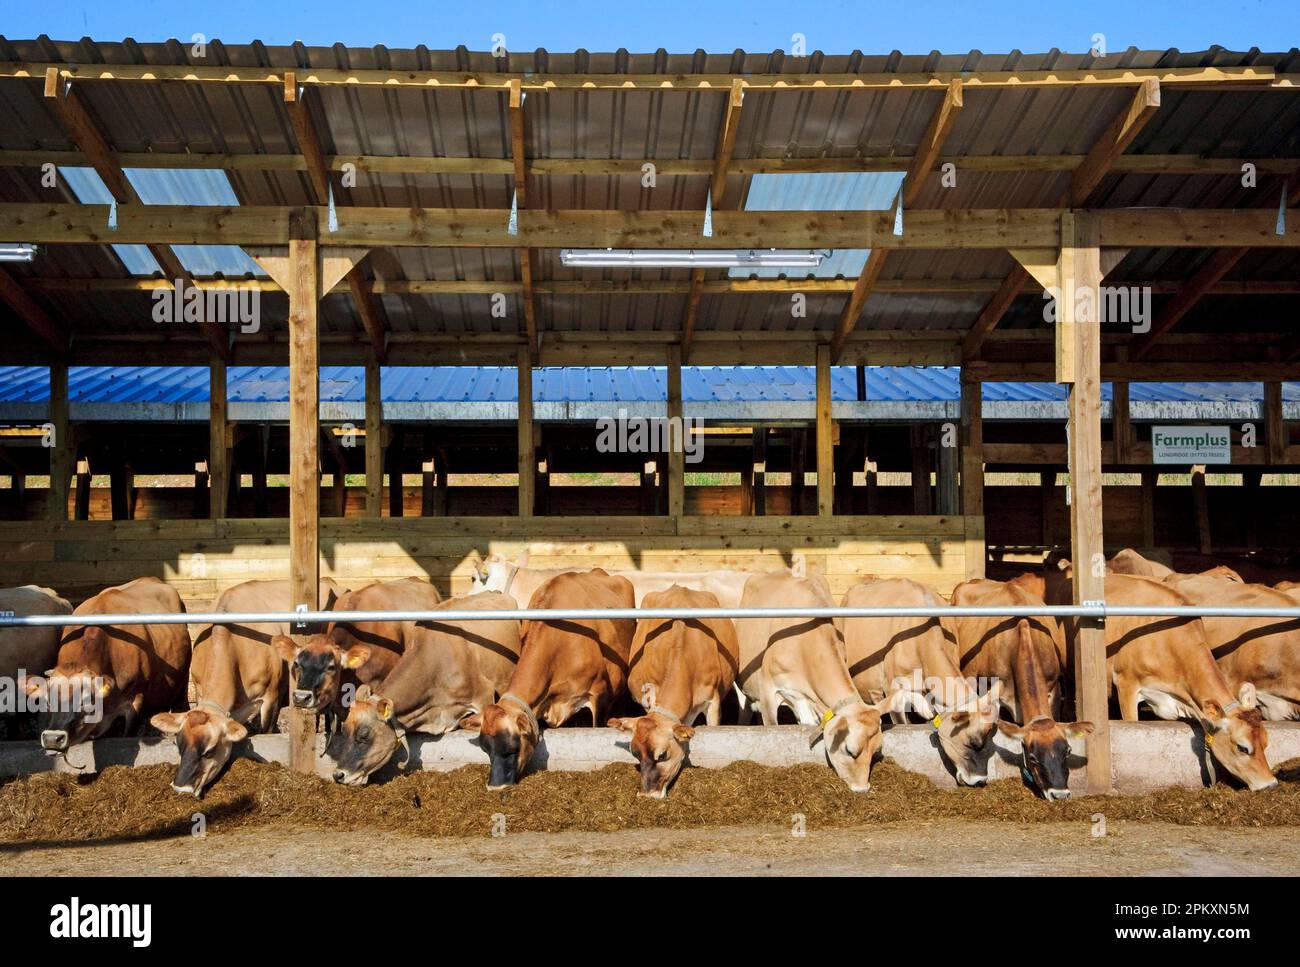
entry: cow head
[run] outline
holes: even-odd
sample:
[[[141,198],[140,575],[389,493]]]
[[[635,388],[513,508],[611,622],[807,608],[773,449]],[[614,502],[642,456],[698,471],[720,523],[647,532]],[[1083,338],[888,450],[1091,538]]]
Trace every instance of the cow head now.
[[[370,693],[369,687],[363,685],[358,692],[338,733],[331,742],[327,751],[337,765],[331,776],[335,782],[346,785],[365,785],[372,774],[388,762],[400,746],[407,753],[402,765],[410,758],[404,727],[397,721],[393,701]]]
[[[329,634],[316,634],[309,637],[301,645],[287,635],[276,635],[272,642],[273,647],[288,664],[290,672],[290,699],[293,706],[322,713],[339,702],[344,670],[360,668],[370,658],[370,649],[365,646],[355,646],[347,651]]]
[[[1048,716],[1033,719],[1024,726],[999,721],[998,726],[1012,750],[1021,754],[1024,772],[1046,800],[1063,800],[1071,797],[1068,787],[1069,773],[1068,759],[1071,753],[1069,739],[1080,738],[1092,733],[1094,727],[1091,722],[1058,723]]]
[[[471,578],[471,594],[492,591],[508,593],[513,580],[520,569],[526,566],[529,558],[527,550],[518,561],[510,561],[496,554],[476,563]]]
[[[1267,736],[1257,704],[1256,688],[1250,683],[1242,683],[1236,703],[1230,704],[1227,710],[1215,700],[1207,701],[1199,712],[1207,748],[1214,758],[1253,791],[1260,791],[1277,787],[1278,780],[1268,765],[1266,756]]]
[[[45,672],[44,678],[28,678],[24,686],[30,701],[38,710],[37,723],[43,749],[49,754],[63,754],[71,747],[92,738],[116,713],[124,698],[113,675],[99,672],[78,661],[63,663]],[[107,635],[103,627],[91,626],[82,631],[83,648],[99,650],[106,647]]]
[[[824,739],[827,757],[833,769],[853,792],[868,792],[870,788],[870,774],[873,762],[883,743],[881,728],[882,716],[914,704],[919,708],[929,709],[924,699],[920,694],[899,690],[875,705],[869,705],[860,700],[845,703],[841,708],[832,708],[824,715],[819,729],[810,737],[809,748]]]
[[[988,780],[988,764],[992,754],[990,740],[997,726],[1000,712],[1001,681],[995,681],[985,695],[952,711],[938,707],[932,721],[940,747],[953,765],[959,786],[983,786]]]
[[[508,693],[496,703],[486,706],[482,711],[462,719],[462,727],[470,731],[479,731],[479,745],[489,755],[490,773],[487,785],[489,790],[501,789],[517,783],[531,760],[540,737],[540,726],[529,705]]]
[[[609,726],[631,734],[629,748],[638,761],[641,781],[638,795],[661,800],[685,763],[689,741],[696,731],[675,717],[669,717],[655,710],[639,717],[609,719]]]
[[[151,724],[162,732],[175,735],[180,759],[171,787],[175,792],[200,798],[229,760],[235,744],[245,739],[249,733],[244,723],[260,713],[262,698],[250,703],[232,716],[213,703],[202,703],[197,707],[184,712],[158,713],[151,718]]]

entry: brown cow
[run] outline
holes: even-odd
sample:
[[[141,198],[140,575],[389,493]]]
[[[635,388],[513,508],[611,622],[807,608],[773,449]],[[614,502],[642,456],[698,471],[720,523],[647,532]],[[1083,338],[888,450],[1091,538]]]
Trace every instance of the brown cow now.
[[[500,789],[517,783],[531,759],[540,736],[539,718],[551,726],[558,726],[584,707],[591,711],[594,726],[602,726],[611,703],[624,691],[635,622],[630,619],[575,621],[551,620],[522,622],[520,658],[504,694],[493,704],[465,720],[464,728],[481,732],[479,741],[491,760],[488,789]],[[633,608],[635,594],[629,581],[598,568],[582,573],[567,572],[552,577],[534,593],[528,609]]]
[[[1137,551],[1131,548],[1124,548],[1107,562],[1107,568],[1114,573],[1152,578],[1162,580],[1173,572],[1172,568],[1160,562],[1146,558]]]
[[[1212,757],[1254,791],[1278,785],[1266,759],[1267,736],[1259,710],[1254,707],[1254,689],[1243,688],[1235,698],[1210,651],[1203,622],[1199,617],[1133,617],[1109,616],[1105,623],[1108,677],[1116,693],[1123,720],[1137,721],[1140,703],[1145,702],[1158,717],[1169,720],[1188,717],[1200,722]],[[1190,606],[1190,600],[1170,585],[1140,577],[1110,573],[1105,576],[1105,601],[1112,605]],[[1048,603],[1070,603],[1072,571],[1068,561],[1048,571]],[[1076,622],[1066,621],[1066,642],[1072,645]]]
[[[970,677],[1004,683],[999,696],[1019,726],[1000,721],[997,726],[1015,751],[1021,755],[1024,771],[1046,799],[1068,799],[1070,739],[1085,736],[1094,730],[1091,722],[1058,723],[1055,718],[1065,666],[1063,644],[1054,633],[1056,623],[1037,618],[1003,617],[955,617],[950,619],[962,672]],[[1027,589],[1027,582],[976,579],[959,584],[951,596],[954,607],[1027,607],[1045,604]]]
[[[54,626],[13,626],[0,628],[0,680],[17,683],[25,681],[29,673],[36,674],[52,666],[57,660],[62,629]],[[26,616],[43,615],[67,615],[72,613],[72,605],[50,589],[31,585],[12,588],[0,588],[0,611]],[[5,738],[7,714],[0,714],[0,739]]]
[[[1249,684],[1256,691],[1255,700],[1265,719],[1278,721],[1300,718],[1300,620],[1283,618],[1206,617],[1202,619],[1211,650],[1231,689],[1237,693]],[[1259,585],[1241,583],[1227,576],[1207,572],[1201,575],[1172,577],[1165,581],[1198,605],[1253,608],[1295,608],[1297,603],[1287,592]]]
[[[647,710],[643,716],[611,719],[608,725],[631,734],[630,749],[639,761],[641,785],[638,795],[661,799],[683,766],[696,719],[703,715],[708,726],[720,725],[722,699],[733,687],[740,654],[735,627],[731,619],[719,618],[695,620],[647,618],[638,622],[631,650],[628,679],[629,692]],[[720,607],[716,595],[674,585],[665,591],[646,594],[641,606],[648,609],[664,608],[685,609]]]
[[[393,669],[404,650],[413,628],[410,622],[353,622],[341,617],[330,623],[323,633],[311,635],[300,644],[287,635],[276,636],[273,643],[290,667],[292,683],[291,701],[294,706],[342,718],[346,713],[343,700],[345,686],[382,680]],[[442,600],[437,588],[422,578],[411,577],[391,581],[374,583],[342,594],[332,609],[338,611],[433,610]],[[368,646],[365,660],[358,664],[359,651],[349,660],[344,655],[356,645]]]
[[[827,618],[770,618],[745,618],[738,624],[741,664],[736,686],[748,701],[758,701],[765,725],[776,724],[779,706],[790,706],[800,724],[817,726],[809,745],[823,739],[830,765],[853,792],[869,792],[871,765],[882,744],[881,715],[901,710],[910,702],[924,709],[924,700],[918,693],[900,690],[873,706],[866,703],[858,693],[848,669],[842,631],[839,623]],[[760,574],[748,579],[741,603],[744,608],[834,607],[834,602],[822,577],[797,578],[786,574]]]
[[[998,684],[981,698],[955,662],[948,634],[938,618],[910,617],[853,617],[844,619],[844,637],[848,667],[858,694],[867,702],[878,702],[901,688],[924,693],[930,707],[919,709],[926,718],[933,718],[940,747],[952,766],[959,784],[973,786],[986,784],[988,764],[993,752],[990,741],[999,715]],[[843,602],[846,607],[941,607],[947,604],[935,591],[909,579],[881,579],[862,582],[848,589]]]
[[[230,758],[235,744],[246,738],[250,724],[265,733],[273,730],[288,689],[284,662],[272,644],[275,637],[289,632],[289,623],[260,623],[247,625],[216,624],[202,630],[194,647],[191,674],[195,686],[196,706],[185,712],[162,712],[153,716],[150,723],[164,733],[176,735],[180,760],[171,786],[176,792],[200,798]],[[235,585],[221,594],[213,609],[220,613],[292,610],[290,582],[283,580],[254,580]],[[320,581],[319,598],[328,611],[337,600],[342,590],[330,579]]]
[[[65,753],[72,745],[105,735],[116,720],[122,719],[125,734],[134,734],[154,712],[184,707],[191,654],[191,640],[185,624],[140,625],[124,624],[107,626],[70,626],[64,632],[55,668],[47,670],[45,680],[28,679],[27,692],[47,706],[38,716],[42,747],[51,754]],[[73,615],[124,614],[183,614],[185,609],[177,592],[154,577],[145,577],[100,592],[75,609]]]
[[[470,717],[482,711],[505,690],[519,658],[519,622],[510,618],[481,620],[420,622],[408,635],[407,645],[391,673],[371,686],[362,685],[328,751],[335,760],[334,781],[347,785],[365,784],[373,773],[389,761],[409,731],[437,736],[462,727]],[[515,599],[495,591],[453,598],[436,605],[433,610],[501,611],[517,609]],[[358,657],[364,665],[366,645],[353,645],[346,657]]]

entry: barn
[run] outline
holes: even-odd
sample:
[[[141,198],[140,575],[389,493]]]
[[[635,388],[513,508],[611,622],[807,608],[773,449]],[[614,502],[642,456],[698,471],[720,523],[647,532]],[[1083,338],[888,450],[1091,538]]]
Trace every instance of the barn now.
[[[153,574],[175,587],[192,612],[248,577],[290,578],[297,603],[315,608],[318,575],[346,582],[423,575],[448,595],[465,591],[477,560],[526,552],[536,566],[597,565],[654,572],[803,565],[824,574],[837,597],[865,573],[913,578],[946,594],[966,578],[1015,574],[1058,545],[1081,562],[1133,545],[1194,563],[1229,560],[1260,581],[1297,577],[1295,498],[1300,457],[1300,345],[1293,324],[1300,305],[1300,55],[1295,50],[941,55],[576,53],[243,45],[0,39],[0,485],[0,585],[42,583],[78,601],[108,584]],[[1112,788],[1103,637],[1092,626],[1079,633],[1077,708],[1098,726],[1088,741],[1087,789]],[[1216,456],[1170,463],[1156,433],[1190,425],[1229,434]],[[1103,600],[1100,572],[1075,568],[1074,602]],[[678,427],[691,446],[627,432]]]

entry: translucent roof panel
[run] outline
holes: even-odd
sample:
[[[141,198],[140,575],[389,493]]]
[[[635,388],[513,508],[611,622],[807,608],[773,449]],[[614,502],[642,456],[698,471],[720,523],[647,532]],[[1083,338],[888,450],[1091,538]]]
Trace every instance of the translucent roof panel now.
[[[830,173],[757,174],[752,177],[745,205],[746,211],[883,211],[891,208],[904,179],[901,172],[844,172]],[[833,251],[810,275],[815,278],[856,277],[861,273],[870,249],[844,249]],[[787,269],[772,268],[762,269],[739,268],[728,271],[732,278],[776,278],[782,275],[794,275]]]

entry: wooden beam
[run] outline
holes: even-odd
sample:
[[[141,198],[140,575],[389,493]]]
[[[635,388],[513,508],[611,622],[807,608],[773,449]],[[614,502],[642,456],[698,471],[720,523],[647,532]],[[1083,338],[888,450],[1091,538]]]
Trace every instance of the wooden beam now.
[[[681,378],[682,355],[680,345],[672,344],[667,347],[667,407],[668,431],[666,435],[668,440],[667,469],[668,516],[675,519],[684,515],[684,460],[685,428],[683,417]],[[680,434],[676,431],[674,427],[680,428]]]
[[[524,98],[521,82],[517,79],[510,84],[507,99],[516,209],[521,214],[527,205],[527,167]],[[520,263],[521,297],[523,312],[524,333],[530,350],[530,366],[535,362],[538,344],[532,251],[527,247],[522,247],[517,251]]]
[[[374,353],[370,351],[365,358],[365,474],[366,486],[365,515],[376,519],[382,515],[384,448],[384,427],[382,409],[382,393],[380,364]]]
[[[1141,82],[1136,93],[1124,110],[1115,117],[1072,176],[1070,186],[1058,203],[1058,208],[1081,207],[1097,186],[1159,108],[1160,104],[1159,80],[1149,78]],[[963,346],[964,358],[977,358],[987,336],[994,330],[1023,288],[1030,274],[1026,268],[1018,267],[1007,276],[1002,286],[977,317]]]
[[[356,247],[612,248],[651,247],[677,248],[860,247],[917,250],[974,249],[1025,249],[1059,247],[1059,209],[970,209],[914,210],[908,217],[908,231],[897,237],[889,213],[720,211],[713,214],[714,236],[700,236],[698,213],[675,210],[530,210],[519,213],[519,236],[507,235],[508,211],[497,209],[344,208],[338,212],[339,230],[327,234],[328,211],[320,207],[308,209],[317,222],[323,248]],[[287,245],[290,221],[300,209],[269,206],[125,206],[118,211],[118,228],[110,235],[107,230],[108,205],[0,203],[0,237],[20,238],[38,244],[226,244],[268,246]],[[1275,234],[1276,211],[1259,209],[1100,209],[1096,211],[1104,247],[1223,247],[1300,248],[1300,233]],[[1287,219],[1300,224],[1300,211],[1292,209]]]
[[[914,515],[928,515],[932,513],[931,452],[927,427],[923,425],[913,425],[910,431],[911,459],[911,483]]]
[[[834,446],[833,435],[830,346],[820,343],[817,347],[815,380],[816,398],[816,441],[817,511],[819,516],[831,516],[834,512]]]
[[[125,172],[115,161],[111,146],[79,94],[70,83],[61,79],[56,69],[50,67],[45,76],[44,100],[67,135],[85,155],[114,199],[121,205],[139,206],[142,202]],[[190,285],[190,276],[170,246],[151,242],[144,243],[169,282]],[[229,355],[228,336],[223,327],[204,318],[199,324],[207,336],[214,351],[224,359]]]
[[[67,335],[59,324],[55,322],[40,304],[30,296],[23,285],[5,269],[0,268],[0,298],[11,307],[21,321],[57,356],[62,357],[69,349],[69,340]]]
[[[1212,554],[1213,548],[1206,482],[1206,469],[1204,465],[1196,465],[1191,468],[1191,484],[1198,539],[1198,549],[1200,554],[1207,556]]]
[[[69,401],[68,368],[66,364],[56,362],[49,367],[49,421],[50,425],[49,474],[50,479],[47,518],[52,521],[67,521],[69,490],[74,469],[75,447],[69,415]]]
[[[90,516],[90,503],[92,476],[88,460],[84,458],[77,460],[75,484],[74,507],[73,519],[78,520],[88,520]]]
[[[214,352],[209,364],[209,382],[210,388],[208,460],[209,494],[208,516],[213,519],[221,519],[228,516],[228,501],[230,490],[230,428],[228,422],[227,366],[225,361]]]
[[[118,168],[173,169],[217,169],[233,172],[290,172],[307,170],[307,160],[299,153],[233,153],[213,152],[117,151],[111,156]],[[498,176],[514,174],[513,159],[461,156],[334,154],[324,156],[330,173],[342,172],[347,164],[359,173]],[[1292,157],[1204,157],[1194,154],[1144,154],[1119,156],[1111,170],[1124,173],[1240,176],[1243,164],[1255,164],[1257,173],[1284,176],[1300,173],[1300,159]],[[710,176],[715,165],[711,159],[651,158],[557,158],[528,158],[526,169],[527,177],[641,176],[645,164],[652,163],[660,177]],[[907,172],[913,162],[905,155],[884,156],[758,157],[732,159],[731,172],[738,175],[778,173],[858,173]],[[1074,172],[1085,162],[1086,154],[983,155],[939,155],[931,171],[951,162],[963,172],[979,173]],[[60,167],[89,166],[89,159],[82,151],[0,150],[0,167],[39,167],[48,162]]]
[[[518,417],[517,421],[518,457],[518,516],[526,518],[534,516],[536,497],[536,457],[533,415],[532,355],[528,347],[521,347],[518,354],[517,366],[518,386]]]
[[[729,168],[739,127],[741,110],[743,103],[743,83],[738,77],[731,86],[724,112],[715,152],[710,184],[711,207],[714,212],[721,208],[725,198]],[[686,311],[683,321],[681,342],[683,361],[689,360],[705,276],[705,270],[697,269],[692,272]]]
[[[1283,398],[1283,384],[1279,381],[1272,381],[1264,383],[1264,412],[1265,432],[1268,460],[1269,464],[1280,464],[1285,462],[1289,437],[1284,417]]]
[[[1143,546],[1149,548],[1158,546],[1156,532],[1156,517],[1155,510],[1159,477],[1159,470],[1143,470],[1141,474],[1141,506]]]
[[[1084,161],[1073,173],[1067,198],[1063,207],[1083,207],[1106,174],[1113,169],[1115,163],[1159,109],[1161,103],[1160,86],[1156,79],[1147,79],[1142,82],[1124,111],[1118,114],[1088,153]]]
[[[923,189],[925,176],[930,172],[963,106],[962,80],[958,79],[950,84],[924,133],[905,175],[902,190],[902,200],[905,210],[911,208]],[[869,254],[839,321],[831,343],[832,362],[838,361],[846,341],[855,327],[867,300],[877,282],[888,253],[874,248]]]
[[[752,431],[752,474],[751,481],[752,499],[751,516],[760,517],[766,515],[767,427],[758,424]]]
[[[690,91],[725,89],[739,78],[748,90],[770,90],[775,92],[824,91],[910,91],[920,89],[942,90],[959,78],[971,89],[1051,89],[1131,87],[1151,78],[1164,85],[1203,89],[1254,89],[1296,91],[1300,83],[1292,76],[1261,65],[972,71],[967,72],[885,71],[873,73],[628,73],[466,72],[373,68],[284,68],[264,66],[165,64],[72,64],[65,62],[10,62],[0,63],[0,78],[43,78],[51,67],[62,80],[238,85],[284,86],[286,75],[293,72],[299,85],[310,86],[440,89],[503,90],[517,79],[527,92],[615,90]]]
[[[1128,464],[1132,462],[1134,437],[1130,416],[1130,404],[1129,383],[1125,381],[1113,381],[1112,386],[1112,413],[1111,422],[1114,459],[1117,464]]]
[[[1100,328],[1095,318],[1069,299],[1061,299],[1058,308],[1058,332],[1067,332],[1073,345],[1063,354],[1068,356],[1068,443],[1071,492],[1070,506],[1074,604],[1104,600],[1104,545],[1102,521]],[[1076,704],[1080,717],[1093,723],[1094,730],[1087,740],[1087,789],[1090,794],[1106,793],[1111,787],[1109,720],[1109,685],[1104,628],[1098,622],[1077,622],[1075,628]],[[1068,212],[1062,214],[1062,251],[1071,253],[1061,261],[1061,285],[1068,292],[1099,285],[1101,278],[1098,223],[1092,215]]]

